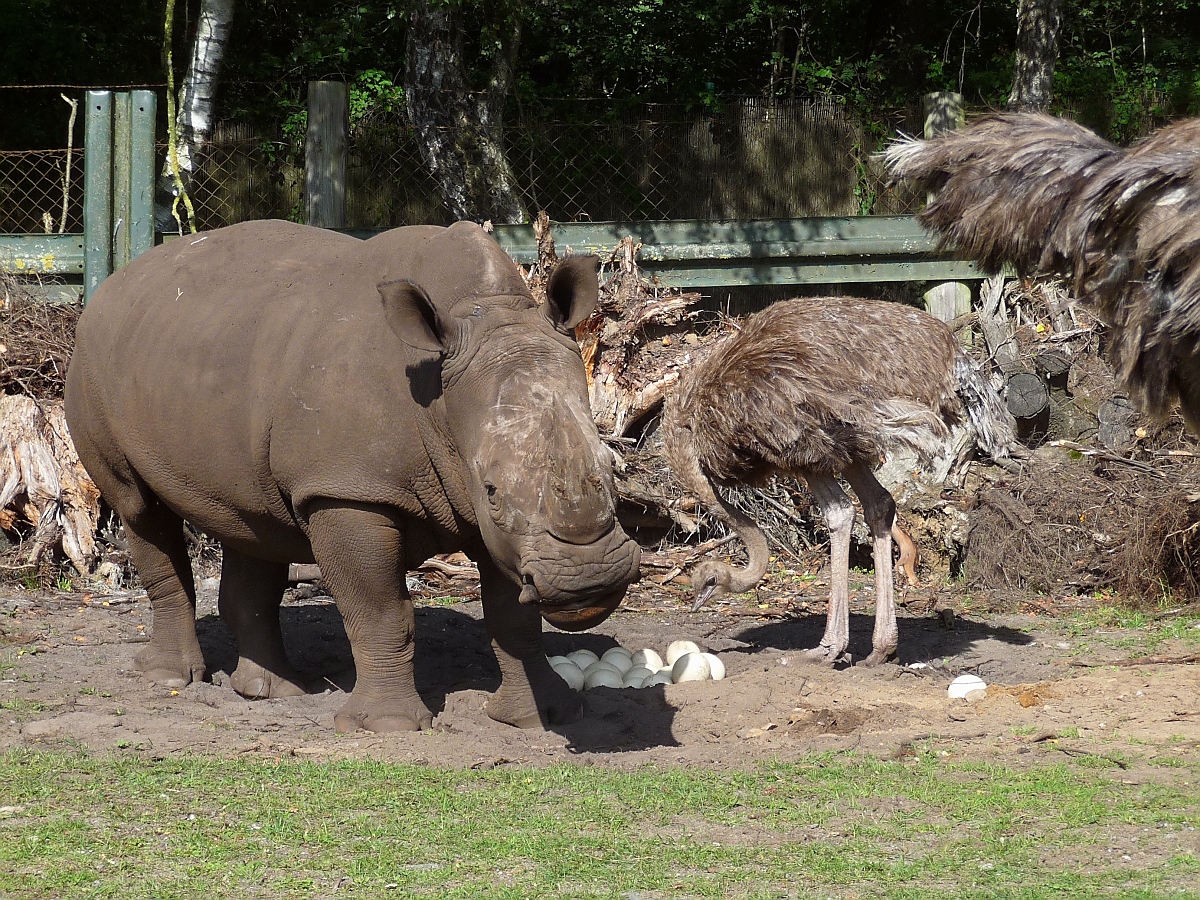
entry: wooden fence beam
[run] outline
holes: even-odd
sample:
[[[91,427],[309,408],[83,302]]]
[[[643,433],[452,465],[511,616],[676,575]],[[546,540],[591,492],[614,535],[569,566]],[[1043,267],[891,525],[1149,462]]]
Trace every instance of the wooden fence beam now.
[[[924,125],[924,138],[930,139],[943,132],[958,129],[964,122],[964,117],[961,94],[950,92],[927,93],[923,99]],[[972,291],[970,286],[959,281],[949,280],[929,289],[924,296],[925,308],[932,314],[946,323],[970,312],[972,308]],[[970,332],[963,335],[969,340]]]
[[[345,228],[345,205],[348,144],[348,86],[345,82],[315,81],[308,84],[308,120],[305,141],[305,221],[310,225],[329,228]]]

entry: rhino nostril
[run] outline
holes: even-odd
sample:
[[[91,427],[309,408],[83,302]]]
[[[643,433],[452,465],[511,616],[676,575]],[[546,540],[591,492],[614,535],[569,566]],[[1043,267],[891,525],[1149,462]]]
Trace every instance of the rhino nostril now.
[[[533,575],[526,573],[523,576],[523,586],[519,598],[520,603],[526,605],[537,604],[541,602],[541,597],[534,583]]]

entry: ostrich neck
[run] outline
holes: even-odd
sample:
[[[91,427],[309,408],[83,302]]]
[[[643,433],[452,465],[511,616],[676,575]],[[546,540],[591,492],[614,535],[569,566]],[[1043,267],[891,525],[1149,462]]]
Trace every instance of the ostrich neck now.
[[[729,589],[731,593],[742,593],[755,587],[766,573],[769,562],[769,549],[765,535],[755,522],[736,509],[723,503],[713,492],[717,506],[723,511],[745,546],[748,554],[748,561],[745,567],[728,566],[730,581]]]
[[[734,507],[725,503],[718,495],[712,482],[689,447],[680,467],[684,470],[678,473],[687,486],[709,510],[732,526],[746,547],[748,558],[746,567],[726,566],[730,579],[729,591],[739,594],[755,587],[767,571],[769,560],[769,550],[765,534],[753,520]]]

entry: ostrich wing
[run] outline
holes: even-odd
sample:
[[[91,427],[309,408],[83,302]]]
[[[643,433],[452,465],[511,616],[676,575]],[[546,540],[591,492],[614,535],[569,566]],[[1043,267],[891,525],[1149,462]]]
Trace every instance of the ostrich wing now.
[[[1006,261],[1031,274],[1061,274],[1073,277],[1077,295],[1093,303],[1099,316],[1114,326],[1114,357],[1119,375],[1148,411],[1161,415],[1179,398],[1191,423],[1200,422],[1200,122],[1192,119],[1163,129],[1124,151],[1075,123],[1038,114],[1004,114],[986,117],[968,127],[930,141],[899,140],[883,154],[893,176],[937,192],[918,220],[993,272]]]

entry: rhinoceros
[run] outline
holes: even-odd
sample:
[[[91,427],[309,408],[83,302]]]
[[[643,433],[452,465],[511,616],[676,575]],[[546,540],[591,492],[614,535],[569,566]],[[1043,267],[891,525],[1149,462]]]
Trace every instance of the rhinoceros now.
[[[615,519],[611,458],[590,415],[584,367],[571,330],[595,308],[598,293],[595,257],[565,258],[552,273],[544,306],[535,302],[517,266],[482,228],[471,223],[397,228],[367,240],[280,221],[261,221],[181,237],[145,253],[102,283],[80,318],[66,389],[66,419],[82,462],[125,526],[131,557],[152,602],[152,631],[136,663],[151,682],[178,688],[206,677],[195,625],[195,591],[183,528],[184,519],[220,542],[223,552],[218,609],[237,640],[240,658],[229,682],[245,698],[292,697],[305,691],[285,652],[278,616],[290,562],[317,562],[344,620],[356,667],[356,685],[334,718],[337,730],[397,731],[430,728],[433,716],[414,688],[414,611],[406,586],[406,571],[438,552],[462,550],[478,563],[485,620],[503,680],[486,707],[492,719],[524,728],[566,723],[582,715],[582,702],[550,668],[541,648],[541,619],[567,631],[591,628],[612,613],[637,575],[640,551]]]

